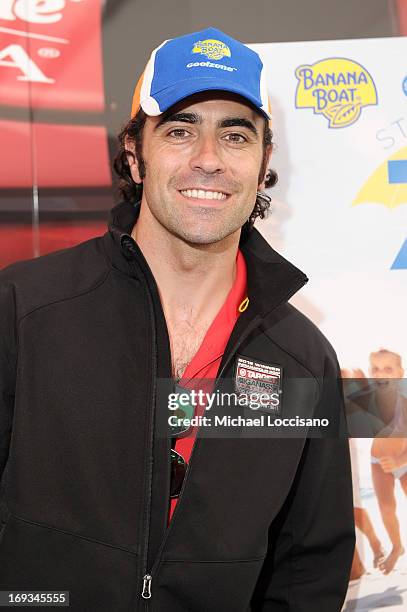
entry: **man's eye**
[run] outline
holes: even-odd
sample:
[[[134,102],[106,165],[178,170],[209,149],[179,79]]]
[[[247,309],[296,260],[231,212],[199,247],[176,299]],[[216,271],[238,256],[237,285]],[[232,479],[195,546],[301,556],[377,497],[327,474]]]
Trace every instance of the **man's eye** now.
[[[180,139],[184,138],[187,134],[187,132],[185,129],[179,128],[175,128],[177,129],[174,129],[169,132],[169,136],[173,137],[174,138]]]
[[[227,134],[225,138],[229,141],[235,143],[242,143],[247,142],[247,141],[246,137],[241,134],[235,133],[229,133],[231,134]]]

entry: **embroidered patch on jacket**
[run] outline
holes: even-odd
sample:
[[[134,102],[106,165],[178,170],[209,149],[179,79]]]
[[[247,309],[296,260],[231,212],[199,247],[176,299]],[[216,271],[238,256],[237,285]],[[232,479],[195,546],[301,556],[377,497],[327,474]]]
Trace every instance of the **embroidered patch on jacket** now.
[[[237,355],[235,374],[235,391],[238,397],[240,405],[246,405],[254,409],[265,410],[276,415],[280,415],[282,407],[281,403],[282,399],[282,367],[278,365],[274,365],[257,360],[253,360],[241,355]]]

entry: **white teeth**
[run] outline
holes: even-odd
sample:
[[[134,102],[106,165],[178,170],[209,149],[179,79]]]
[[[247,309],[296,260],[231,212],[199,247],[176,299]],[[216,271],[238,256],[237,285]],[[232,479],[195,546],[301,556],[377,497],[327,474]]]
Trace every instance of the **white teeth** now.
[[[228,196],[224,193],[215,191],[210,191],[191,189],[186,190],[182,190],[181,192],[184,196],[192,198],[212,200],[223,200]]]

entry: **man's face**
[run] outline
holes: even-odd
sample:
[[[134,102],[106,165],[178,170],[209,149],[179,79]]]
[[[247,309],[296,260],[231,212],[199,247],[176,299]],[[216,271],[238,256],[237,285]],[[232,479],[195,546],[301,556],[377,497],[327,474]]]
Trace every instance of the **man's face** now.
[[[142,208],[146,207],[157,222],[170,233],[191,244],[211,244],[219,241],[240,229],[249,217],[253,209],[259,184],[259,173],[263,157],[263,143],[264,119],[238,96],[221,92],[207,92],[189,98],[171,109],[170,113],[155,117],[147,117],[143,134],[142,154],[145,164],[146,172],[143,182]],[[136,162],[131,167],[133,179],[141,183]]]
[[[403,378],[404,372],[403,368],[400,367],[398,357],[390,353],[391,354],[376,355],[372,355],[370,359],[370,373],[371,377],[376,379],[376,383],[380,388],[394,387],[394,384],[391,384],[389,379],[398,379]]]

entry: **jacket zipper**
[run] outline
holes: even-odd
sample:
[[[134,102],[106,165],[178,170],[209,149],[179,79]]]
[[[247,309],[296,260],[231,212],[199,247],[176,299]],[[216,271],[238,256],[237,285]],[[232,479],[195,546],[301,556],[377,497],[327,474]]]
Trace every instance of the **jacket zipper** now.
[[[149,541],[150,534],[151,514],[152,483],[153,473],[153,446],[154,430],[155,412],[156,390],[157,357],[156,344],[156,334],[154,310],[152,299],[148,285],[147,290],[151,320],[153,352],[152,353],[152,372],[151,415],[149,425],[148,448],[147,481],[147,502],[146,515],[147,519],[146,523],[142,563],[143,571],[143,586],[142,595],[143,599],[151,599],[151,575],[148,574],[147,568]]]
[[[150,599],[152,594],[151,591],[152,576],[150,574],[146,574],[143,578],[143,584],[142,597],[145,599]]]
[[[161,557],[166,543],[174,523],[183,495],[188,479],[193,459],[201,440],[199,436],[200,426],[197,431],[196,437],[190,457],[188,469],[183,482],[177,504],[158,551],[150,571],[147,570],[148,539],[149,535],[150,519],[148,522],[148,533],[145,540],[146,544],[145,553],[143,559],[143,567],[146,568],[143,578],[141,596],[145,601],[146,606],[145,609],[149,609],[148,601],[152,596],[152,585],[153,577],[158,570],[162,561]],[[242,343],[257,326],[263,317],[257,314],[248,324],[238,339],[235,343],[217,376],[214,386],[214,391],[219,381],[227,366]],[[301,280],[275,305],[270,312],[285,302],[301,288],[308,280],[302,277]],[[151,502],[151,472],[150,476],[149,505]],[[148,511],[148,517],[150,517],[150,508]],[[154,364],[154,371],[155,373],[156,364]],[[152,297],[150,295],[150,307]]]
[[[137,260],[137,256],[139,256],[139,249],[135,242],[130,237],[130,249],[135,257],[133,261],[138,268],[145,279],[148,299],[150,317],[152,334],[151,338],[152,342],[152,365],[151,388],[151,417],[149,422],[148,443],[148,459],[146,467],[147,480],[146,487],[147,494],[146,503],[146,521],[142,559],[142,566],[143,584],[142,595],[143,599],[151,599],[151,576],[147,570],[148,553],[150,533],[151,515],[152,482],[153,474],[153,446],[154,432],[155,412],[156,390],[157,366],[156,334],[155,315],[153,299],[144,270]],[[148,609],[147,601],[145,609]]]

